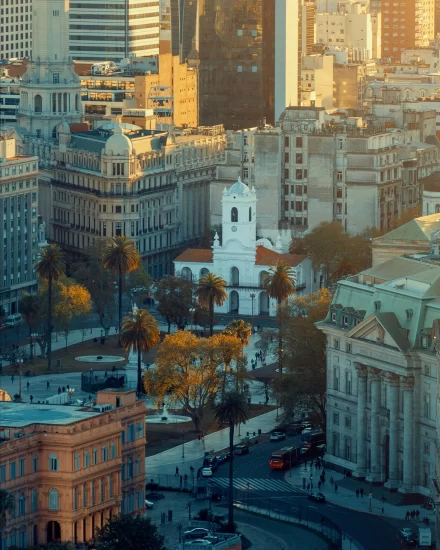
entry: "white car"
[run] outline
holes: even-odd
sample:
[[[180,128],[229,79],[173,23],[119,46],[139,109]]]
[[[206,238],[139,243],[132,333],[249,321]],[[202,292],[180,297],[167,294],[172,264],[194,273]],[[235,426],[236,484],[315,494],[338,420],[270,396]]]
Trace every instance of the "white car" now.
[[[270,441],[278,441],[285,440],[286,438],[285,434],[282,432],[273,432],[270,436]]]
[[[146,499],[145,500],[145,508],[150,509],[152,509],[154,507],[154,503]]]
[[[203,467],[202,470],[202,477],[212,477],[213,474],[212,469],[211,467]]]

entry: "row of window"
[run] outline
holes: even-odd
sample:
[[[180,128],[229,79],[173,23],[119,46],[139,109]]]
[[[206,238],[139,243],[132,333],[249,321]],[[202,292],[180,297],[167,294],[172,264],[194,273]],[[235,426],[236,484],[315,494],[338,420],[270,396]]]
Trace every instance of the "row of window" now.
[[[113,475],[109,475],[106,482],[106,478],[101,478],[99,482],[91,481],[89,489],[86,483],[82,487],[78,486],[74,487],[73,494],[73,509],[78,510],[81,504],[84,509],[89,505],[93,506],[100,502],[102,503],[114,497],[114,488],[115,484]]]
[[[109,448],[104,444],[101,448],[101,456],[100,458],[101,462],[107,462],[109,458]],[[74,470],[78,472],[81,468],[81,460],[80,453],[76,451],[74,458]],[[90,454],[88,450],[83,450],[83,468],[88,468],[90,465]],[[98,450],[97,448],[93,448],[91,456],[91,464],[94,465],[98,464],[99,460]],[[110,442],[110,459],[115,459],[117,455],[117,451],[115,442]]]

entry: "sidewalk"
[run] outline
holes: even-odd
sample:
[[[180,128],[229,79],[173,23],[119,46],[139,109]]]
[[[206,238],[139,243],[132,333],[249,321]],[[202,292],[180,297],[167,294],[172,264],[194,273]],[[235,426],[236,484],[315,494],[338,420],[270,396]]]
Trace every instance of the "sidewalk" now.
[[[192,465],[196,470],[199,465],[198,462],[203,458],[206,451],[218,451],[229,447],[229,427],[205,436],[204,442],[195,439],[184,444],[184,458],[182,458],[183,445],[179,445],[161,453],[146,458],[146,471],[147,479],[150,474],[174,474],[177,466],[183,476],[184,473],[190,474],[189,467]],[[269,432],[277,425],[276,416],[276,409],[269,412],[251,419],[246,423],[240,425],[240,429],[241,435],[238,435],[238,427],[236,427],[234,440],[234,444],[239,443],[247,432],[258,434],[259,428],[263,434]]]
[[[304,463],[287,472],[284,479],[297,489],[303,490],[303,478],[309,484],[312,474],[313,491],[322,492],[328,502],[350,509],[372,514],[394,518],[400,520],[405,519],[406,511],[419,510],[420,514],[420,521],[410,520],[419,526],[424,526],[422,520],[426,515],[430,520],[430,526],[434,526],[435,512],[422,509],[419,504],[405,505],[398,505],[404,499],[402,494],[388,491],[382,487],[370,487],[364,482],[358,482],[357,480],[344,478],[343,474],[330,470],[326,470],[325,483],[318,490],[318,483],[322,469],[318,471],[314,465],[311,473],[310,463],[306,467]],[[356,497],[356,489],[364,488],[364,496]],[[338,486],[337,492],[335,492],[335,486],[330,483],[331,477]],[[380,502],[383,495],[385,499],[384,503]]]

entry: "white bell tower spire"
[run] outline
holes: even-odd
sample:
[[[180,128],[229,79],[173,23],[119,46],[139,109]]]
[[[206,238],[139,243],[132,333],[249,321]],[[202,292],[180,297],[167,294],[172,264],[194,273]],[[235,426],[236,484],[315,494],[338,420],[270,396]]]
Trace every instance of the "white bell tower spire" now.
[[[256,206],[257,200],[254,187],[251,189],[245,184],[240,179],[228,189],[224,189],[222,199],[222,245],[226,244],[230,240],[239,240],[245,248],[255,249],[256,237]]]

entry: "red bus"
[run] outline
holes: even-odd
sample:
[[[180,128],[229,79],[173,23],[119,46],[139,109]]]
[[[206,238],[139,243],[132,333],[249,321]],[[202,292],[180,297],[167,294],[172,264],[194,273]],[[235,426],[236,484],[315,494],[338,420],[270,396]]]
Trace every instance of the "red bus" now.
[[[271,457],[269,463],[270,469],[279,469],[281,470],[293,466],[299,462],[300,452],[300,447],[285,447],[277,451],[271,453]]]

